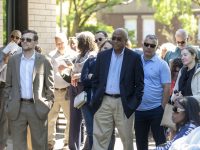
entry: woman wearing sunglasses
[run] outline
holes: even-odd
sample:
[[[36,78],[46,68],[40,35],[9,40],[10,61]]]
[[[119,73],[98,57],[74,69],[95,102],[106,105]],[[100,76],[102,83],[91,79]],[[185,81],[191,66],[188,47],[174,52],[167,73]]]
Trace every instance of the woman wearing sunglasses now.
[[[177,101],[175,100],[184,96],[192,96],[198,100],[200,103],[200,65],[198,56],[198,52],[195,48],[191,46],[186,46],[181,52],[181,58],[184,67],[180,70],[175,84],[174,91],[171,99],[173,101]]]
[[[172,118],[173,121],[176,125],[176,133],[173,139],[170,141],[164,144],[157,147],[156,150],[166,150],[170,149],[170,148],[176,140],[182,137],[187,135],[195,128],[199,126],[200,126],[200,115],[199,117],[200,109],[199,102],[193,97],[182,97],[184,98],[177,99],[174,104]]]

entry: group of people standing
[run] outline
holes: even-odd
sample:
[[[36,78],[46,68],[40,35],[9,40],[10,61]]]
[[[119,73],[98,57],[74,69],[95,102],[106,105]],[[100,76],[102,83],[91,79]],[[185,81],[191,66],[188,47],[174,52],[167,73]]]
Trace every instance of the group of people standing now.
[[[200,108],[199,104],[200,100],[200,66],[198,57],[199,53],[195,48],[187,45],[188,37],[187,32],[182,29],[177,30],[175,37],[177,45],[177,49],[173,52],[169,51],[161,58],[156,54],[158,47],[158,38],[154,35],[147,35],[143,42],[143,51],[141,55],[127,47],[129,37],[127,31],[122,28],[118,28],[113,33],[111,39],[109,39],[107,33],[103,31],[99,31],[94,34],[87,31],[81,32],[75,37],[69,39],[69,44],[65,34],[59,33],[55,35],[55,43],[56,49],[52,51],[46,56],[37,52],[38,38],[37,32],[31,30],[27,30],[22,33],[19,31],[11,33],[11,40],[17,43],[21,42],[21,48],[12,56],[9,54],[3,54],[3,58],[0,63],[0,101],[0,150],[5,148],[8,130],[10,128],[11,137],[13,141],[13,150],[27,150],[27,140],[31,139],[31,146],[29,145],[33,150],[53,150],[55,145],[56,123],[61,107],[67,122],[65,132],[64,149],[79,150],[81,145],[82,119],[84,119],[86,128],[87,136],[84,149],[93,150],[113,150],[115,142],[115,127],[117,129],[123,145],[123,150],[133,150],[133,127],[135,132],[137,150],[148,150],[148,141],[149,131],[151,130],[157,149],[166,150],[173,146],[173,143],[182,137],[188,135],[192,130],[200,125]],[[173,101],[174,105],[172,118],[177,127],[174,136],[170,142],[166,143],[166,136],[164,127],[160,126],[165,106],[169,101]],[[87,92],[87,102],[79,109],[74,108],[74,98],[83,91]],[[175,60],[181,58],[181,64],[179,68],[175,66]],[[27,138],[27,132],[30,128],[30,133]],[[180,72],[175,75],[174,72]]]

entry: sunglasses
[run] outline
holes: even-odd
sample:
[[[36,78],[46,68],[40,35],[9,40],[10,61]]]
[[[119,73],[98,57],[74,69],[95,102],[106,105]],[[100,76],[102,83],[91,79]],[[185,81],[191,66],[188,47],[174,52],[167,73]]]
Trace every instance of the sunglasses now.
[[[113,36],[112,39],[112,41],[116,41],[115,40],[119,42],[123,41],[122,40],[122,38],[121,37],[117,37]]]
[[[27,41],[25,42],[30,42],[34,40],[30,38],[21,38],[22,43],[23,42]]]
[[[181,44],[181,45],[185,44],[185,41],[177,41],[176,40],[177,44]]]
[[[17,40],[21,39],[17,36],[11,35],[12,40],[13,39],[17,39]]]
[[[144,43],[145,48],[146,47],[149,47],[150,45],[150,48],[155,48],[157,46],[154,44]]]
[[[97,38],[96,40],[95,38],[95,43],[100,42],[104,39],[102,38]]]
[[[176,113],[184,112],[185,110],[186,109],[182,109],[177,107],[173,107],[173,112]]]

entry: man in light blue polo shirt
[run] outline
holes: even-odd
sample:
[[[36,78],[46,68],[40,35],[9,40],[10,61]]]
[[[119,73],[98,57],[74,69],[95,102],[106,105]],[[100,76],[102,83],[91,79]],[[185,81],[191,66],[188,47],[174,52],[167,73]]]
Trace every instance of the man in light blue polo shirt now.
[[[160,125],[163,114],[164,109],[163,109],[168,101],[170,93],[170,87],[171,79],[170,70],[167,63],[163,60],[158,57],[155,52],[156,52],[158,41],[157,37],[154,35],[147,35],[144,41],[143,46],[143,54],[141,57],[143,65],[144,73],[144,84],[145,82],[144,90],[144,94],[142,98],[142,101],[137,110],[135,113],[135,127],[136,141],[137,149],[140,150],[148,150],[148,138],[149,130],[151,129],[156,145],[157,146],[158,145],[166,142],[166,139],[164,133],[164,129]]]

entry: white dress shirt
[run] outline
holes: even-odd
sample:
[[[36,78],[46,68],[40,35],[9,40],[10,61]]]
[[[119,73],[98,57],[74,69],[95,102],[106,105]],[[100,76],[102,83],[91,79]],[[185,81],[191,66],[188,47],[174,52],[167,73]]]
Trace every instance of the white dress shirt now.
[[[70,60],[70,61],[76,58],[77,53],[69,49],[67,51],[66,49],[63,55],[60,53],[59,53],[57,49],[49,53],[50,58],[51,57],[54,73],[54,83],[55,88],[60,89],[62,89],[68,87],[70,84],[65,81],[60,74],[58,70],[58,68],[60,65],[64,65],[65,67],[66,63],[65,60]]]
[[[28,99],[33,98],[33,73],[35,58],[35,51],[31,58],[26,58],[25,59],[24,54],[22,54],[20,66],[20,77],[21,93],[21,98]]]
[[[106,91],[105,92],[109,94],[120,94],[120,89],[119,87],[120,83],[120,79],[121,69],[123,60],[124,52],[124,48],[123,51],[122,50],[121,54],[116,54],[114,50],[115,49],[113,49],[109,70],[107,81],[106,87]]]

